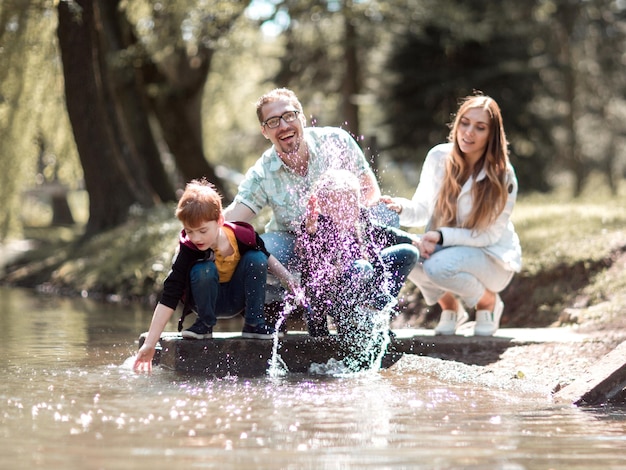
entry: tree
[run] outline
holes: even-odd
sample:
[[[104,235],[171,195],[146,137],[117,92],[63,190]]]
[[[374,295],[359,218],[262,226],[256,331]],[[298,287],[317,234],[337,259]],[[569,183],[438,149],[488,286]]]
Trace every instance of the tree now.
[[[325,125],[332,123],[342,126],[359,140],[362,132],[360,101],[363,94],[369,92],[363,88],[363,77],[365,73],[368,53],[376,42],[377,29],[372,27],[368,9],[379,2],[358,2],[351,0],[330,1],[326,0],[310,0],[302,1],[284,0],[276,3],[273,14],[261,20],[271,22],[281,15],[289,17],[282,36],[285,43],[284,51],[279,59],[281,66],[273,80],[280,86],[298,86],[301,101],[317,103],[323,100],[330,104],[326,109],[326,116],[320,116],[321,108],[312,110],[314,119],[322,118]]]
[[[58,34],[66,81],[66,94],[68,109],[85,175],[85,184],[90,196],[90,215],[85,234],[93,234],[125,221],[132,206],[150,207],[157,203],[175,198],[164,169],[159,149],[165,147],[172,155],[183,180],[208,176],[227,199],[230,195],[204,156],[202,139],[201,112],[202,95],[217,39],[228,30],[250,2],[215,2],[196,7],[180,2],[166,11],[162,3],[138,2],[122,4],[119,0],[69,0],[58,4],[59,21]],[[156,26],[164,26],[165,37],[160,37],[153,31],[139,31],[137,19],[148,16]]]
[[[183,179],[188,180],[205,176],[214,183],[227,200],[231,198],[230,192],[217,175],[212,165],[208,163],[204,152],[202,128],[202,97],[215,50],[250,2],[215,0],[207,3],[187,0],[166,7],[160,2],[153,3],[142,1],[126,5],[125,13],[142,40],[134,45],[134,51],[128,58],[139,64],[138,71],[142,85],[142,91],[159,126],[160,135],[174,159]],[[138,23],[151,23],[153,27],[142,30]]]
[[[593,0],[585,2],[570,0],[557,0],[547,3],[545,20],[553,34],[546,37],[554,58],[550,79],[545,82],[546,86],[557,100],[564,105],[553,107],[564,111],[555,114],[553,130],[554,139],[561,150],[559,160],[574,176],[574,197],[581,194],[592,170],[599,170],[604,173],[609,187],[615,193],[617,189],[616,177],[619,173],[619,140],[624,137],[623,116],[626,111],[624,96],[626,85],[622,64],[616,58],[624,52],[626,33],[623,20],[626,9],[614,0]],[[591,135],[592,139],[584,138]]]
[[[74,2],[59,2],[58,7],[59,24],[58,36],[64,70],[67,107],[84,173],[85,185],[89,195],[89,219],[85,234],[90,235],[118,225],[126,220],[131,206],[138,204],[144,207],[150,207],[154,204],[155,196],[147,180],[145,168],[140,167],[141,162],[129,141],[122,113],[119,108],[118,96],[109,77],[110,73],[106,59],[107,53],[103,41],[102,5],[100,1],[78,0]]]
[[[537,92],[538,70],[531,65],[532,60],[533,14],[534,2],[517,2],[513,1],[493,2],[451,0],[437,3],[437,8],[424,8],[420,16],[415,16],[403,23],[404,34],[396,35],[393,51],[388,62],[388,86],[383,88],[379,98],[385,105],[387,120],[392,136],[389,148],[396,160],[414,160],[416,154],[425,157],[428,148],[445,140],[448,132],[444,125],[451,122],[459,98],[479,90],[495,98],[501,106],[521,189],[547,189],[546,171],[553,148],[545,127],[532,124],[541,122],[540,116],[533,113],[532,103]]]
[[[21,133],[26,131],[26,127],[20,117],[20,110],[16,105],[28,82],[20,79],[23,72],[27,67],[26,61],[15,62],[15,68],[5,66],[0,69],[0,93],[1,127],[3,131],[3,138],[0,142],[1,155],[9,154],[12,158],[3,158],[2,163],[2,171],[0,171],[0,196],[3,202],[3,210],[0,216],[0,241],[15,230],[15,214],[11,209],[16,203],[19,184],[18,175],[22,174],[21,167],[25,159],[17,158],[20,151],[25,151],[23,144],[15,155],[11,148],[6,148],[3,144]],[[4,64],[13,63],[13,57],[19,54],[17,47],[19,39],[27,36],[27,30],[25,26],[28,10],[24,3],[10,10],[5,6],[0,11],[0,43],[4,45],[0,50],[0,55]],[[18,36],[12,40],[8,40],[10,35]]]
[[[24,208],[34,206],[29,202],[41,199],[46,194],[26,190],[36,188],[46,175],[38,174],[39,141],[42,137],[45,141],[46,158],[51,164],[47,167],[67,186],[76,189],[82,176],[62,96],[63,84],[55,40],[56,21],[55,8],[49,0],[35,0],[28,2],[7,0],[0,3],[0,60],[3,65],[0,69],[0,179],[0,240],[23,236],[23,224],[41,224],[46,214],[39,211],[25,213]]]

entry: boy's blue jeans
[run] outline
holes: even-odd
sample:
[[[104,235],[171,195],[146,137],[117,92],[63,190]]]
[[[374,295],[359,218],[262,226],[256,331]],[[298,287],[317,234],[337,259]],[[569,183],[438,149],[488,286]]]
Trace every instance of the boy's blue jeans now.
[[[243,311],[246,325],[257,326],[264,324],[264,313],[263,309],[267,276],[267,256],[259,251],[250,250],[243,254],[230,281],[220,284],[217,268],[213,261],[205,261],[195,264],[192,268],[190,274],[191,291],[199,319],[212,328],[217,322],[217,318],[229,318]]]

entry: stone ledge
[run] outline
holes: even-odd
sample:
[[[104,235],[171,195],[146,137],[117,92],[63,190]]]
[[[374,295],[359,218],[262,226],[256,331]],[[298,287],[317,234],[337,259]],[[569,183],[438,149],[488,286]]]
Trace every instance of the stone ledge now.
[[[394,330],[395,337],[389,344],[381,362],[381,368],[391,367],[405,354],[427,356],[479,365],[494,363],[508,347],[545,343],[575,343],[583,341],[588,337],[567,328],[501,329],[492,337],[476,337],[471,334],[471,329],[467,328],[452,336],[434,336],[432,330],[402,329]],[[177,333],[163,333],[153,363],[181,373],[221,377],[227,376],[258,377],[267,375],[275,341],[243,339],[239,332],[218,333],[210,340],[185,340]],[[567,402],[580,406],[596,406],[608,404],[624,405],[626,401],[626,341],[587,370],[586,374],[556,393],[554,397],[556,402]],[[289,372],[305,374],[309,372],[312,364],[328,364],[331,359],[342,360],[351,354],[350,349],[335,335],[322,338],[312,338],[305,332],[293,331],[278,341],[276,347],[281,359]],[[139,347],[143,344],[147,332],[139,337]]]
[[[274,345],[273,341],[243,339],[238,332],[215,333],[212,340],[185,340],[177,333],[163,333],[160,342],[161,349],[155,357],[155,363],[178,372],[221,377],[231,375],[250,377],[262,376],[267,373]],[[494,337],[477,337],[468,335],[434,336],[432,330],[402,329],[394,331],[396,338],[390,343],[380,365],[385,368],[393,364],[404,354],[414,354],[468,362],[477,361],[480,354],[486,354],[490,360],[495,360],[506,348],[516,345],[553,340],[567,334],[566,330],[553,329],[548,333],[538,329],[532,334],[516,329],[501,329]],[[295,373],[308,373],[312,364],[327,364],[331,359],[342,360],[351,354],[351,350],[334,335],[323,338],[312,338],[305,332],[291,332],[278,341],[278,353],[289,371]],[[145,337],[145,333],[139,339],[140,347]]]
[[[626,401],[626,342],[623,342],[616,348],[590,367],[585,374],[555,394],[555,400],[561,402],[569,402],[579,406],[595,406],[615,404],[624,405]]]

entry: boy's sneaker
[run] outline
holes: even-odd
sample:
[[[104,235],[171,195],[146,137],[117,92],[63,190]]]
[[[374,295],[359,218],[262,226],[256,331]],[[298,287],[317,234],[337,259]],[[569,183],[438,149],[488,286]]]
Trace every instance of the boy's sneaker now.
[[[271,340],[275,333],[275,329],[265,324],[253,326],[245,323],[242,332],[242,337],[245,338],[252,339]],[[278,335],[279,338],[285,336],[279,332]]]
[[[199,340],[206,339],[212,339],[212,327],[207,326],[203,321],[197,320],[190,328],[183,330],[181,334],[183,338],[188,339],[195,339]]]
[[[480,336],[491,336],[498,330],[501,317],[503,312],[504,304],[499,295],[496,295],[495,305],[493,313],[487,310],[480,310],[476,311],[476,320],[474,334]]]

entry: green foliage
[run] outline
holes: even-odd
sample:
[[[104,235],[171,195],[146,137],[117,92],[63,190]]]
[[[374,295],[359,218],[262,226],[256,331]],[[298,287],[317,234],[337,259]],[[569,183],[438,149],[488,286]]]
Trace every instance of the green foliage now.
[[[226,36],[231,27],[233,19],[240,16],[250,1],[212,0],[207,1],[189,0],[179,0],[175,2],[157,2],[150,0],[126,0],[121,3],[121,7],[135,28],[141,42],[156,63],[164,67],[168,67],[168,61],[172,60],[171,54],[173,49],[182,49],[187,51],[188,57],[193,58],[201,49],[217,49],[230,46]]]
[[[624,48],[624,7],[616,0],[497,2],[445,0],[274,0],[260,3],[270,7],[268,16],[256,23],[241,14],[250,1],[217,0],[164,2],[153,0],[123,0],[120,5],[138,37],[137,45],[108,57],[128,75],[147,53],[167,77],[180,60],[194,61],[203,49],[213,54],[204,96],[202,130],[208,161],[244,172],[268,144],[259,134],[253,105],[258,95],[277,85],[287,85],[298,91],[307,112],[320,125],[343,124],[342,105],[346,99],[359,105],[360,135],[379,139],[381,184],[390,192],[411,196],[411,188],[398,187],[399,178],[417,171],[428,147],[444,140],[456,100],[476,88],[494,96],[500,102],[522,191],[546,189],[551,183],[550,170],[565,171],[574,157],[569,136],[574,129],[583,172],[595,167],[608,175],[622,175],[626,166],[621,124],[626,111],[622,57]],[[0,240],[19,232],[22,221],[23,190],[56,177],[73,190],[81,186],[82,175],[64,105],[63,84],[55,34],[54,0],[10,1],[0,5],[0,88],[0,201],[5,209],[0,216]],[[346,48],[356,44],[359,77],[346,77]],[[283,28],[277,36],[265,35],[259,26],[272,21]],[[575,95],[568,98],[564,87],[568,69],[576,82]],[[358,92],[345,97],[343,87],[348,78],[358,79]],[[357,31],[354,43],[346,44],[346,27],[349,23]],[[578,12],[571,22],[570,36],[562,32],[570,11]],[[176,163],[169,163],[168,169],[173,175]],[[567,117],[571,114],[574,119],[568,128]],[[36,165],[41,152],[43,167]],[[147,95],[156,91],[153,83]]]
[[[50,276],[50,282],[72,287],[76,292],[88,292],[92,296],[103,298],[143,299],[159,291],[165,278],[168,274],[178,241],[178,235],[182,227],[180,223],[173,215],[175,208],[171,205],[163,205],[129,221],[124,225],[85,240],[73,243],[66,248],[65,259]]]
[[[597,173],[591,177],[586,190],[579,200],[573,201],[567,196],[571,188],[562,188],[548,196],[535,193],[520,197],[513,214],[513,219],[521,239],[524,256],[524,268],[531,276],[560,264],[571,265],[580,261],[593,262],[608,258],[612,252],[624,247],[626,236],[624,229],[626,225],[626,187],[622,181],[620,194],[612,196],[608,187],[601,182],[601,176]]]
[[[495,98],[502,109],[506,131],[511,144],[512,160],[517,169],[521,189],[545,190],[547,186],[545,170],[554,151],[551,141],[537,114],[533,112],[532,103],[539,77],[539,71],[530,65],[534,41],[541,28],[531,20],[535,2],[521,2],[511,1],[493,2],[448,0],[437,2],[437,9],[427,10],[405,27],[407,34],[395,36],[395,46],[389,60],[387,86],[381,88],[381,101],[385,103],[387,122],[391,128],[392,137],[389,146],[394,160],[423,160],[429,147],[446,140],[449,131],[446,126],[451,121],[458,106],[458,99],[479,90]]]
[[[3,66],[0,70],[0,133],[3,137],[0,141],[0,203],[3,209],[0,215],[0,241],[10,237],[18,237],[21,233],[21,208],[24,203],[25,189],[35,189],[47,181],[59,180],[68,187],[77,187],[82,176],[64,104],[62,75],[57,53],[55,36],[56,20],[51,4],[42,0],[41,2],[17,2],[0,5],[0,56]]]
[[[504,292],[510,302],[507,307],[509,324],[523,326],[544,326],[557,322],[564,312],[574,312],[579,322],[593,321],[600,311],[609,312],[623,311],[626,300],[626,275],[623,266],[626,261],[626,213],[623,208],[626,203],[626,187],[623,180],[617,194],[613,196],[609,187],[597,183],[603,178],[595,173],[590,179],[585,190],[577,201],[570,200],[571,187],[561,186],[558,191],[547,194],[531,194],[520,197],[513,214],[513,219],[522,244],[524,265],[522,273],[514,277],[512,285]]]
[[[256,99],[273,87],[270,78],[275,72],[279,64],[278,58],[282,50],[280,41],[266,38],[249,19],[242,17],[234,25],[231,31],[224,39],[228,43],[228,47],[217,49],[213,57],[213,65],[205,89],[203,100],[203,133],[206,152],[208,160],[217,165],[222,165],[243,174],[267,147],[267,142],[261,134],[255,107]],[[259,56],[264,57],[262,67],[259,67]],[[231,184],[233,192],[237,191],[233,180]]]

